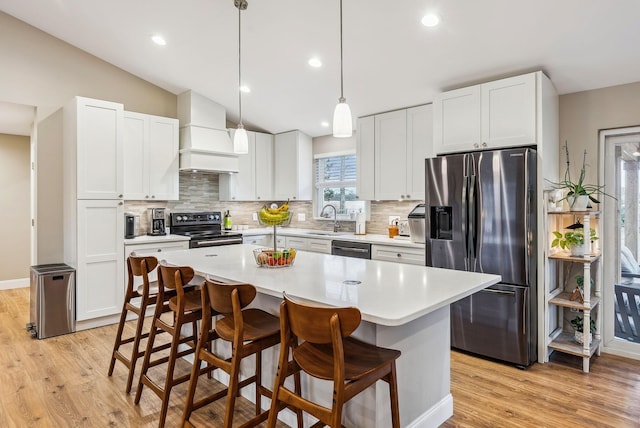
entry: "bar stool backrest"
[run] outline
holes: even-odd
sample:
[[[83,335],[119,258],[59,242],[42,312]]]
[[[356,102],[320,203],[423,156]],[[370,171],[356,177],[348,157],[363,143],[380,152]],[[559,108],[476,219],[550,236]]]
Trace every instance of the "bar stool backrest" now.
[[[239,299],[240,309],[242,309],[249,305],[254,299],[256,295],[256,290],[253,285],[244,283],[234,283],[232,284],[219,282],[208,278],[205,283],[209,297],[211,307],[218,313],[226,315],[234,313],[232,296],[234,291],[236,291]]]
[[[188,266],[177,266],[167,265],[160,263],[160,274],[158,277],[159,281],[164,288],[171,289],[182,289],[184,285],[190,282],[195,276],[194,270]]]
[[[127,264],[129,273],[134,276],[142,276],[151,272],[157,267],[158,261],[156,257],[152,256],[135,256],[133,252],[127,259]],[[144,265],[144,274],[143,271],[143,263]]]
[[[334,316],[338,318],[341,336],[345,338],[351,335],[359,325],[361,321],[361,313],[356,307],[345,307],[339,308],[310,306],[295,302],[284,293],[284,303],[286,307],[287,320],[292,333],[298,338],[311,343],[319,344],[332,343],[332,332],[331,321]]]

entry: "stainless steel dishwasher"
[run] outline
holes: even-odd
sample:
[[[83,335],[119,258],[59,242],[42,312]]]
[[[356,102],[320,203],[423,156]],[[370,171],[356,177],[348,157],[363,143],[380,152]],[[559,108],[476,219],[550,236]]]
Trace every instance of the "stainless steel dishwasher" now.
[[[48,264],[32,266],[30,276],[30,321],[26,326],[32,336],[40,339],[75,332],[75,269],[65,264]]]
[[[367,259],[371,259],[371,244],[369,243],[336,240],[332,240],[331,251],[331,255],[337,255],[358,258]]]

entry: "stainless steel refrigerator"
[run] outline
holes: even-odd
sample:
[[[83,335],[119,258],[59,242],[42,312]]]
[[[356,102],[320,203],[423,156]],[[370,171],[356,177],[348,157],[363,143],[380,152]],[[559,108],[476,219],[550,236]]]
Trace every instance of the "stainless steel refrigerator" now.
[[[536,151],[531,148],[509,149],[446,155],[426,160],[426,198],[425,202],[426,264],[429,266],[502,275],[501,282],[451,305],[451,347],[526,367],[537,359],[536,284]]]

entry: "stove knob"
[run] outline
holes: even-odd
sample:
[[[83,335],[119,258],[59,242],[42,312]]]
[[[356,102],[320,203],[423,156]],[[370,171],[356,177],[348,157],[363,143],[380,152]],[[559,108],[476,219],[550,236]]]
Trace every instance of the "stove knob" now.
[[[179,221],[181,221],[182,217],[180,216],[176,216],[176,220]]]

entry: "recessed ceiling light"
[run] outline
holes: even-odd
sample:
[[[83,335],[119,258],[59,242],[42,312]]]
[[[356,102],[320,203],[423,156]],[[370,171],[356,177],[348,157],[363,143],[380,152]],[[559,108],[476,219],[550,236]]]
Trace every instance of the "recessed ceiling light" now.
[[[329,127],[329,122],[325,121],[322,121],[321,124],[324,127]]]
[[[440,17],[435,14],[432,13],[424,15],[421,21],[422,24],[427,27],[433,27],[438,25],[440,21]]]
[[[251,91],[249,87],[245,85],[241,86],[239,87],[241,88],[239,88],[241,92],[246,93],[250,93]]]
[[[164,46],[166,45],[166,41],[163,36],[159,35],[155,35],[151,37],[151,38],[154,43],[160,46]]]
[[[322,63],[320,59],[316,57],[312,57],[314,58],[309,59],[308,64],[313,67],[316,68],[318,68],[322,66]]]

